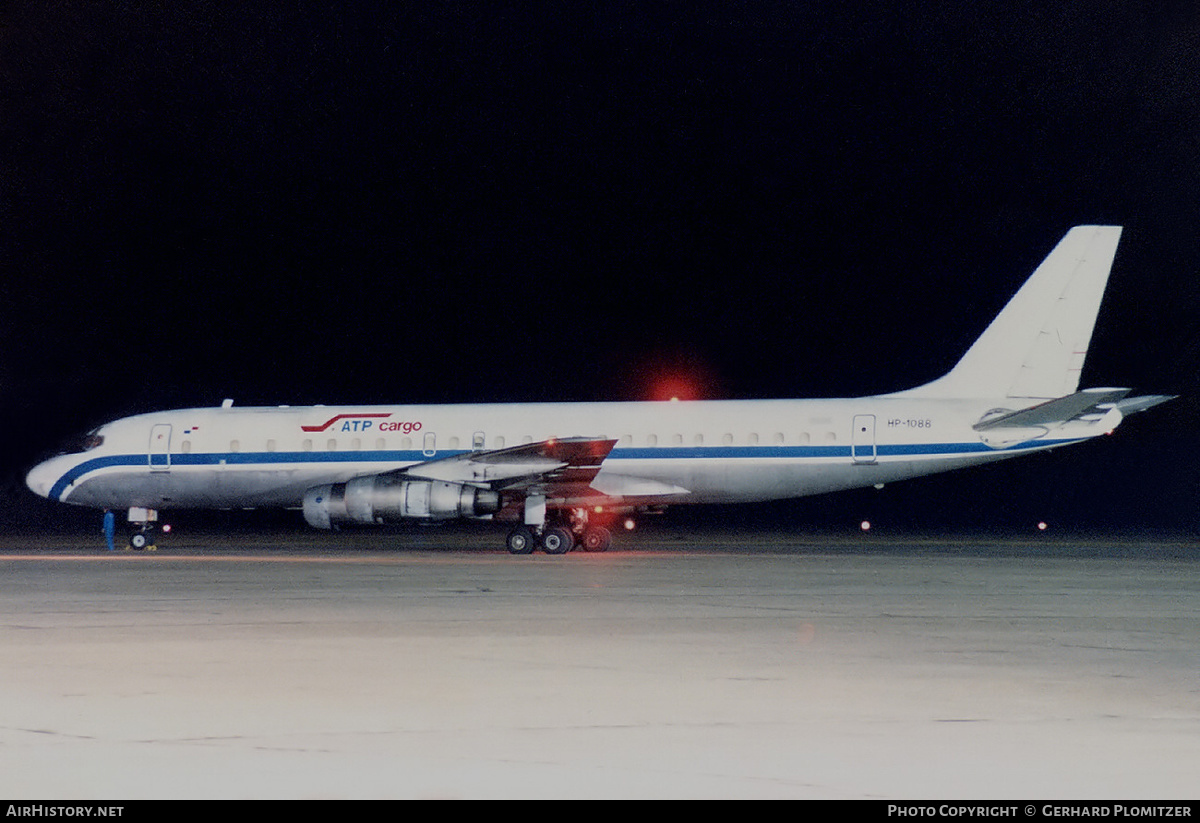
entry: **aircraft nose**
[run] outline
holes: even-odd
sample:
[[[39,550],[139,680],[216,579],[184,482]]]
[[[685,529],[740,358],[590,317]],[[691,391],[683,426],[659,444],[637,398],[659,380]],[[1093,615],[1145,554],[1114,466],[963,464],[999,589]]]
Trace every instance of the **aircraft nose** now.
[[[50,460],[39,464],[29,471],[26,477],[26,485],[34,493],[42,497],[48,497],[55,478],[55,473]]]

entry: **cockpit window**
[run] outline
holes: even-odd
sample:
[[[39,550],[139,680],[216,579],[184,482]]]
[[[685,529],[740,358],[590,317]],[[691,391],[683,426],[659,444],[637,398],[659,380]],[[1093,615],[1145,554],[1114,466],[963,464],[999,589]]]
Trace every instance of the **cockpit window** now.
[[[97,429],[79,437],[73,439],[65,444],[64,449],[64,453],[80,453],[90,451],[102,445],[104,441],[104,437]]]

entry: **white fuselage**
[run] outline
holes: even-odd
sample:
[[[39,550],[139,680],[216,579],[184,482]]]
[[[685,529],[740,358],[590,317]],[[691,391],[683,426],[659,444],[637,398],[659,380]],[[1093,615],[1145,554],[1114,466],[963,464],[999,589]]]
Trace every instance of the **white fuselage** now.
[[[1126,414],[1143,411],[1171,398],[1157,394],[1127,399],[1127,388],[1078,389],[1083,363],[1121,232],[1117,226],[1078,226],[1070,229],[953,368],[938,380],[893,394],[849,399],[336,407],[194,409],[153,413],[118,420],[98,429],[75,450],[35,466],[26,479],[32,491],[59,502],[136,511],[145,523],[158,509],[297,507],[315,528],[390,522],[407,518],[488,518],[519,522],[506,541],[511,553],[527,553],[536,541],[550,554],[569,550],[576,540],[589,551],[603,550],[610,538],[604,527],[589,524],[590,511],[684,504],[770,501],[887,483],[1074,443],[1113,430]]]
[[[200,508],[300,507],[306,491],[314,486],[385,473],[471,451],[496,450],[520,444],[574,436],[611,438],[617,442],[591,485],[590,491],[629,504],[725,503],[776,500],[896,481],[1063,445],[1101,433],[1091,426],[1063,427],[1046,436],[997,448],[986,445],[971,425],[1000,401],[884,397],[852,399],[443,405],[417,406],[218,408],[165,411],[121,419],[97,429],[99,446],[49,459],[30,472],[28,483],[35,492],[54,500],[93,507]]]

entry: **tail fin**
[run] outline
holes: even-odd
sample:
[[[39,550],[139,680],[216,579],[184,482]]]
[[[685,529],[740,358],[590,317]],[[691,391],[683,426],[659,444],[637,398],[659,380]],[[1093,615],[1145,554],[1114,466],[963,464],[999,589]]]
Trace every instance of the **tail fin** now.
[[[939,397],[967,397],[1058,398],[1075,392],[1122,229],[1118,226],[1078,226],[1070,230],[958,363],[947,375],[921,387],[898,393],[902,396]]]

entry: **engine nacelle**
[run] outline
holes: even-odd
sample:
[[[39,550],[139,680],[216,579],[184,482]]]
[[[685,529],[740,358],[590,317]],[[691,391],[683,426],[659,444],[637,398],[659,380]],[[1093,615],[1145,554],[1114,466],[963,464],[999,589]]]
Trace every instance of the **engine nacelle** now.
[[[384,475],[374,475],[355,478],[347,482],[313,487],[306,492],[303,502],[303,512],[306,521],[315,528],[329,529],[342,524],[381,524],[409,518],[436,519],[474,518],[495,514],[502,506],[499,492],[468,485],[442,481],[410,480]]]

